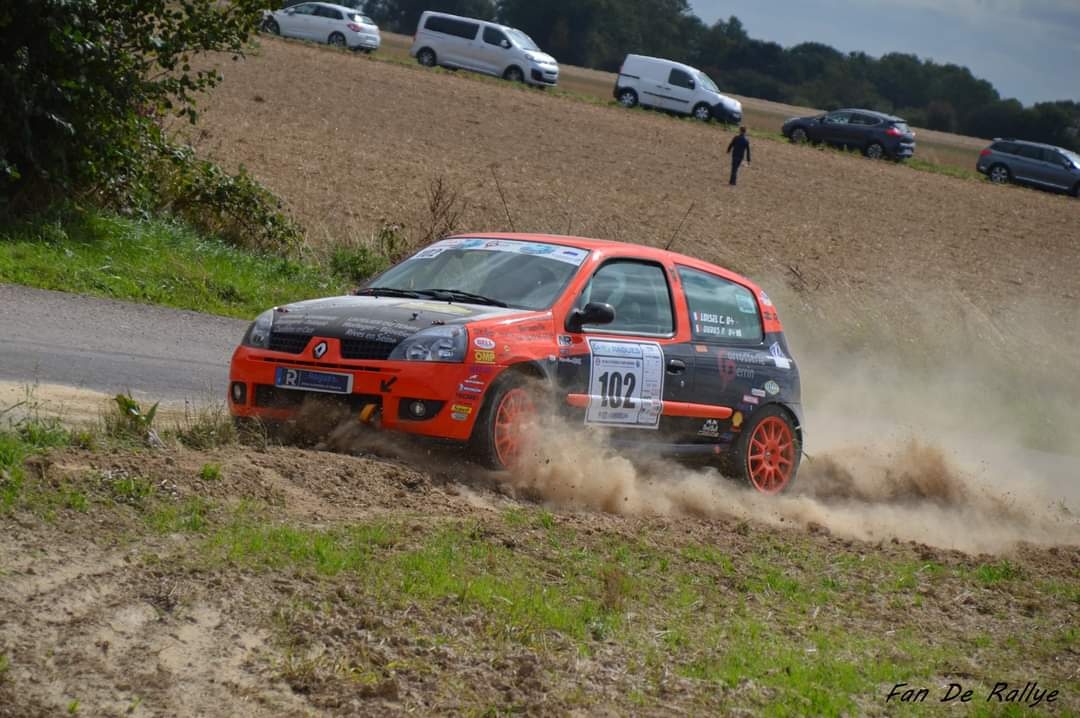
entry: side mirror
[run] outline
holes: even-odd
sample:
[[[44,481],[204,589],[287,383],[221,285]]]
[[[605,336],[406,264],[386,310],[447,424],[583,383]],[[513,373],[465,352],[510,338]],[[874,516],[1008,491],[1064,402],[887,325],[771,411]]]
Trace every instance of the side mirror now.
[[[500,43],[501,47],[505,49],[509,49],[511,48],[511,44],[509,40],[504,39]]]
[[[286,14],[290,15],[294,15],[296,11],[294,8],[289,8],[285,10]]]
[[[576,309],[569,314],[566,321],[566,330],[577,333],[581,331],[584,325],[600,325],[613,323],[615,316],[615,310],[609,303],[590,302],[582,309]]]

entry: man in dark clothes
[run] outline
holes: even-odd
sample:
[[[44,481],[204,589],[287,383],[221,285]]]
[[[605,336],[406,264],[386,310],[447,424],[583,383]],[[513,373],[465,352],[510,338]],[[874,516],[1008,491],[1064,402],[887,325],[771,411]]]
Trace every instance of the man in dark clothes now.
[[[746,136],[746,127],[741,125],[739,134],[732,139],[727,148],[727,153],[732,155],[732,160],[730,180],[730,185],[735,186],[737,179],[737,175],[739,168],[745,157],[747,165],[751,163],[750,144]]]

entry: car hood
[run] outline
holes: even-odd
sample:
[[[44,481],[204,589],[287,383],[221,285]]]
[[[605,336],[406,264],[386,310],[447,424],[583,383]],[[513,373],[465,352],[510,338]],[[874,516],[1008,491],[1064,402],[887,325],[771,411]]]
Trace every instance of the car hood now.
[[[483,319],[498,319],[533,313],[525,310],[432,300],[365,296],[342,296],[292,303],[275,309],[272,333],[314,335],[330,338],[351,338],[381,341],[402,340],[426,328],[437,325],[459,325]]]
[[[554,57],[544,52],[530,51],[526,54],[532,58],[533,58],[533,61],[538,63],[556,65],[558,64]]]
[[[720,104],[730,111],[741,114],[742,110],[741,102],[720,93],[709,90],[709,94],[714,98],[714,104]]]

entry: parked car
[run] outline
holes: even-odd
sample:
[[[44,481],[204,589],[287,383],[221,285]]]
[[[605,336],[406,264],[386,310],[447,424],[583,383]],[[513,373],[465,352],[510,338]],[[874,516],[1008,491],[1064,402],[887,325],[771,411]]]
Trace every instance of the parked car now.
[[[677,253],[619,242],[542,235],[486,234],[455,237],[436,242],[380,275],[352,295],[305,301],[266,310],[247,330],[230,363],[229,408],[235,418],[256,417],[269,424],[327,413],[334,405],[352,422],[359,420],[384,429],[463,443],[482,464],[495,469],[514,468],[531,459],[530,432],[543,405],[567,423],[607,429],[613,446],[626,450],[723,460],[730,476],[743,478],[758,491],[771,494],[784,490],[797,475],[802,433],[799,375],[773,303],[755,283],[720,267]]]
[[[350,49],[372,52],[381,46],[381,34],[374,21],[354,9],[341,5],[316,2],[304,2],[264,14],[262,27],[265,31],[282,36],[314,41]]]
[[[559,66],[552,56],[543,52],[528,35],[517,29],[491,22],[425,10],[420,18],[410,53],[422,65],[430,67],[439,66],[464,69],[501,77],[508,80],[544,87],[558,85]]]
[[[623,106],[632,108],[638,105],[689,115],[704,121],[712,119],[737,124],[742,121],[742,107],[740,102],[721,94],[716,84],[703,72],[693,67],[666,59],[630,54],[625,59],[616,78],[614,97]]]
[[[874,159],[888,158],[899,160],[911,157],[915,150],[915,135],[904,119],[875,111],[859,109],[843,109],[816,116],[790,118],[783,124],[782,133],[794,143],[810,142],[827,144],[839,147],[861,150],[867,157]]]
[[[995,138],[991,145],[981,151],[975,168],[995,183],[1002,184],[1013,182],[1052,191],[1068,192],[1075,197],[1080,197],[1080,154],[1066,149],[1050,145],[1011,139]]]

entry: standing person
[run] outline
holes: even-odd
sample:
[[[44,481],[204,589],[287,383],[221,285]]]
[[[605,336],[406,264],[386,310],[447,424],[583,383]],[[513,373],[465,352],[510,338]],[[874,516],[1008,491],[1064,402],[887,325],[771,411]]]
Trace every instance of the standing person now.
[[[746,126],[741,126],[739,130],[739,134],[732,139],[727,148],[727,153],[732,155],[732,159],[730,181],[729,183],[732,187],[736,185],[738,170],[745,157],[747,165],[751,164],[750,143],[746,136]]]

